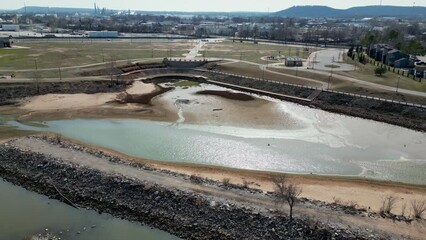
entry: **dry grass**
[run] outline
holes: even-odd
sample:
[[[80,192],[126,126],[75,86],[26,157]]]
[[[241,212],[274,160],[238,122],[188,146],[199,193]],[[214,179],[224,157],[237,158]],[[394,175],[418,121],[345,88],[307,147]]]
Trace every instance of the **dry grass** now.
[[[53,68],[74,66],[111,61],[149,58],[180,57],[191,49],[192,43],[187,42],[87,42],[32,42],[18,43],[19,46],[30,47],[27,49],[0,49],[0,55],[4,55],[0,60],[0,65],[2,69],[28,69],[35,68],[35,59],[37,59],[37,68]]]
[[[257,66],[244,63],[233,63],[235,64],[222,65],[217,67],[215,70],[222,71],[235,74],[257,78],[264,79],[272,80],[282,82],[294,84],[305,85],[309,86],[318,87],[316,83],[311,82],[302,80],[295,77],[285,76],[268,72],[262,70]],[[269,69],[275,71],[275,69]]]
[[[392,87],[396,87],[398,83],[398,79],[399,77],[399,87],[401,88],[418,91],[426,92],[426,79],[423,79],[422,82],[418,82],[418,79],[416,80],[402,76],[392,72],[392,67],[391,71],[387,71],[384,75],[380,76],[375,75],[374,71],[377,66],[369,63],[365,65],[351,59],[348,59],[345,55],[345,61],[347,61],[351,64],[356,64],[358,70],[354,71],[345,72],[341,72],[335,73],[345,76],[352,77],[358,79]]]
[[[245,42],[241,43],[237,40],[234,42],[230,41],[226,41],[217,43],[211,43],[205,46],[205,57],[229,58],[236,59],[258,63],[265,63],[266,61],[260,59],[265,56],[276,56],[280,55],[287,56],[297,56],[306,59],[309,55],[311,53],[319,49],[314,48],[309,48],[292,46],[281,44],[255,44],[251,42]]]

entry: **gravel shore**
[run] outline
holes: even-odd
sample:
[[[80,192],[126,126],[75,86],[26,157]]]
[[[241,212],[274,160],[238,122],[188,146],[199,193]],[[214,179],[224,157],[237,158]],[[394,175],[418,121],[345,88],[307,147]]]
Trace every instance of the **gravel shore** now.
[[[292,239],[296,238],[311,239],[380,239],[376,235],[358,230],[340,228],[306,219],[300,218],[290,221],[287,217],[280,214],[259,212],[249,207],[243,207],[225,202],[215,201],[199,192],[182,190],[163,186],[151,181],[143,181],[117,174],[110,174],[81,166],[47,155],[19,149],[8,144],[0,145],[0,177],[15,184],[50,197],[58,199],[78,207],[91,208],[101,212],[106,212],[118,217],[143,223],[169,232],[177,236],[187,239]],[[114,158],[116,163],[121,161]]]

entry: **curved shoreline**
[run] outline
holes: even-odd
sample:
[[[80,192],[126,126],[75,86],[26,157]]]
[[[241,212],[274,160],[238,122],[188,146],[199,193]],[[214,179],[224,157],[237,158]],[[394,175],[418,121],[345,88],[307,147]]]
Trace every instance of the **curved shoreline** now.
[[[373,211],[379,212],[382,202],[382,198],[388,195],[394,195],[404,200],[409,204],[411,200],[419,200],[426,196],[426,185],[419,185],[365,178],[353,176],[344,176],[309,174],[303,174],[242,169],[191,163],[175,163],[146,159],[129,155],[115,150],[86,143],[70,138],[61,135],[60,138],[71,143],[86,147],[115,157],[150,166],[156,169],[163,170],[186,175],[195,175],[204,178],[220,182],[227,178],[234,184],[244,184],[245,181],[250,183],[250,187],[266,192],[274,191],[271,182],[271,177],[277,175],[285,175],[291,180],[305,189],[301,197],[318,200],[329,203],[335,203],[338,199],[341,203],[356,202],[359,207],[369,208]],[[59,135],[51,133],[41,133],[34,136],[49,136],[56,139]],[[399,203],[395,208],[395,212],[400,211],[401,207]],[[353,194],[354,191],[364,193],[362,194]],[[10,138],[1,142],[5,142],[15,138]]]
[[[283,100],[295,102],[304,106],[318,108],[330,112],[356,117],[378,121],[400,126],[419,131],[426,131],[426,109],[393,103],[330,92],[322,92],[311,101],[300,101],[296,98],[307,98],[313,94],[314,90],[300,86],[293,86],[253,79],[242,76],[233,76],[189,69],[177,69],[162,68],[158,69],[147,69],[134,73],[128,77],[139,78],[144,78],[148,81],[155,81],[155,79],[166,80],[170,79],[175,80],[179,77],[188,79],[194,81],[206,82],[206,79],[211,79],[217,82],[224,82],[243,87],[247,87],[271,92],[295,97],[295,99],[289,98]],[[50,93],[89,93],[112,92],[121,92],[131,81],[122,82],[100,81],[84,81],[82,82],[61,82],[55,83],[52,87],[52,83],[40,83],[40,91],[38,92],[29,84],[19,84],[15,86],[12,84],[5,84],[6,88],[0,87],[0,105],[4,105],[16,103],[16,100],[24,97]]]
[[[269,212],[258,206],[246,206],[244,199],[241,203],[235,199],[226,199],[217,195],[209,195],[208,192],[187,190],[160,184],[152,180],[143,180],[138,178],[89,167],[51,155],[20,148],[12,144],[0,146],[0,177],[33,191],[64,201],[63,196],[78,207],[89,207],[101,212],[108,212],[115,216],[147,224],[184,238],[193,239],[237,239],[246,238],[255,239],[274,238],[278,236],[285,239],[299,237],[310,239],[315,239],[319,236],[329,239],[332,235],[338,239],[366,239],[368,235],[378,239],[378,233],[367,233],[361,228],[343,229],[329,223],[325,224],[303,217],[298,217],[291,221],[286,217],[276,212]],[[79,152],[106,162],[111,166],[124,167],[151,174],[167,175],[171,179],[190,182],[178,175],[163,173],[144,165],[130,165],[122,160],[105,154],[65,143],[66,151]],[[204,188],[222,192],[223,196],[227,196],[228,191],[235,196],[236,191],[243,195],[242,190],[225,187],[226,191],[220,190],[221,186],[216,183],[206,183]],[[269,197],[261,193],[245,193],[260,199],[268,199]],[[204,184],[190,183],[198,188],[203,188]],[[46,141],[55,141],[55,139],[46,139]]]

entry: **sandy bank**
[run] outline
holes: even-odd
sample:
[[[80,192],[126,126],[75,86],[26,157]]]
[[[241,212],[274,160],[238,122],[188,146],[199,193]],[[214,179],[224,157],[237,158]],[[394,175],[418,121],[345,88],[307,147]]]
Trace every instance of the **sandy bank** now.
[[[155,84],[149,83],[145,83],[141,81],[135,81],[130,88],[129,86],[129,88],[125,91],[129,94],[134,95],[138,94],[139,95],[148,94],[154,92],[157,88]]]
[[[108,102],[112,101],[116,99],[116,93],[98,93],[96,94],[50,94],[39,96],[33,97],[27,100],[21,107],[26,110],[37,111],[55,110],[64,109],[73,109],[86,108],[100,106]]]
[[[394,214],[400,214],[402,205],[405,203],[407,207],[406,214],[410,213],[410,205],[412,200],[422,200],[426,198],[426,187],[422,186],[382,181],[370,180],[362,178],[310,175],[287,174],[289,180],[299,185],[303,190],[301,197],[332,203],[338,203],[343,204],[356,203],[358,208],[369,209],[374,212],[379,212],[384,196],[393,195],[399,198],[394,210]],[[273,191],[273,187],[270,180],[276,173],[261,171],[237,169],[223,167],[209,166],[193,164],[170,163],[133,157],[113,150],[83,143],[69,138],[63,138],[72,142],[105,152],[110,155],[133,161],[151,165],[155,168],[181,173],[187,175],[195,175],[206,178],[221,181],[226,178],[230,179],[230,183],[241,184],[248,182],[250,187],[260,189],[264,191]]]
[[[298,129],[304,127],[304,123],[297,119],[280,107],[279,103],[265,99],[256,96],[229,90],[218,86],[201,84],[202,86],[186,88],[178,88],[154,99],[151,104],[165,106],[168,110],[178,116],[180,110],[184,119],[184,123],[235,126],[244,126],[257,128],[274,129]],[[240,99],[235,99],[235,96],[249,98],[253,100],[248,101],[244,101]],[[215,94],[198,94],[200,91],[205,92],[211,92]],[[232,96],[233,99],[227,98],[222,96]]]
[[[137,80],[127,89],[121,93],[105,93],[85,94],[81,93],[73,94],[50,94],[32,97],[25,99],[22,104],[21,108],[25,110],[38,111],[43,111],[67,109],[78,109],[98,107],[117,100],[118,97],[123,94],[129,98],[132,98],[148,96],[150,102],[151,97],[152,94],[161,90],[153,84],[146,84]]]
[[[318,200],[330,203],[338,203],[345,204],[356,203],[358,207],[368,209],[372,211],[378,212],[383,202],[384,197],[391,195],[398,197],[398,201],[394,210],[394,214],[400,214],[402,205],[405,203],[407,207],[406,214],[410,212],[410,205],[412,200],[424,200],[426,197],[426,188],[422,186],[409,185],[397,183],[368,180],[360,178],[340,177],[312,175],[304,175],[288,174],[288,179],[299,185],[303,190],[301,197]],[[155,167],[190,175],[197,175],[211,179],[221,181],[226,178],[230,179],[230,182],[237,184],[243,184],[245,180],[252,187],[261,189],[264,191],[273,191],[273,186],[269,178],[275,173],[233,169],[218,167],[213,167],[182,165],[163,163],[152,163]]]

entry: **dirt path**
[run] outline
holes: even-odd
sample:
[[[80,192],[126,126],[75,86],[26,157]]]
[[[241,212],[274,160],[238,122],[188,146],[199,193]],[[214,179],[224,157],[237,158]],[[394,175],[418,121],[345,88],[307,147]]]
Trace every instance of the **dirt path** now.
[[[154,182],[163,186],[188,191],[195,191],[203,194],[213,201],[218,201],[227,202],[241,206],[248,206],[258,211],[267,212],[271,209],[275,209],[276,205],[270,198],[263,194],[255,194],[242,190],[226,190],[214,185],[201,184],[196,184],[177,176],[158,171],[154,171],[139,169],[133,167],[125,164],[113,163],[103,158],[82,151],[66,148],[62,148],[39,139],[29,138],[20,138],[7,143],[24,150],[31,151],[51,156],[64,162],[68,162],[107,173],[125,176],[131,178],[150,182]],[[410,224],[399,222],[393,223],[390,219],[372,218],[361,215],[350,215],[317,206],[305,205],[300,205],[295,208],[296,216],[304,217],[308,217],[324,223],[364,230],[369,231],[378,231],[393,235],[397,239],[402,239],[408,236],[415,239],[422,239],[426,234],[425,222],[414,222]],[[328,191],[325,189],[318,189],[321,191]]]

